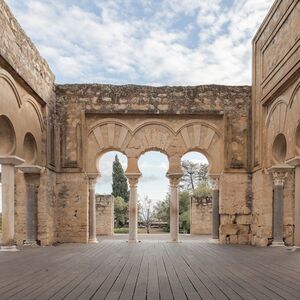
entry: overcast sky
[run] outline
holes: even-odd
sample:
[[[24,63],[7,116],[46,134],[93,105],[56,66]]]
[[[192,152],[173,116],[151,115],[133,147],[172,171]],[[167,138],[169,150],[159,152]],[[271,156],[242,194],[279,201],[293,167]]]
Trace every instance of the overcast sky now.
[[[29,37],[33,40],[43,57],[45,57],[55,75],[57,83],[104,83],[123,84],[170,85],[224,84],[237,85],[251,84],[251,40],[272,4],[274,0],[69,0],[5,0]],[[148,153],[140,159],[140,168],[143,173],[138,192],[142,196],[147,195],[154,199],[163,199],[168,189],[168,182],[165,176],[168,164],[166,157],[158,153]],[[101,161],[102,178],[97,187],[98,193],[111,193],[111,166],[115,153],[104,155]],[[191,154],[190,159],[204,161],[201,157]],[[125,168],[126,159],[120,158]]]

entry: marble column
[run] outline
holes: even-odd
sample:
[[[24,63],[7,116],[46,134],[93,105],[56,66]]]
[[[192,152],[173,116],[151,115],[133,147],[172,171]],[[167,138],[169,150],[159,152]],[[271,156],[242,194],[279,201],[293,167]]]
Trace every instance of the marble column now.
[[[212,195],[212,242],[218,242],[219,240],[219,229],[220,223],[219,204],[219,176],[210,175],[210,180],[213,194]]]
[[[129,242],[136,242],[138,241],[137,236],[138,216],[138,200],[137,189],[138,181],[141,175],[142,174],[127,174],[129,173],[125,174],[129,182],[130,189],[129,208]]]
[[[286,162],[290,165],[295,167],[295,189],[294,208],[294,249],[300,250],[300,157],[296,157]]]
[[[280,166],[275,166],[269,169],[272,177],[274,187],[273,188],[273,239],[272,246],[284,246],[283,237],[283,225],[284,227],[283,218],[284,198],[283,194],[284,186],[285,181],[288,175],[288,173],[291,167],[284,165]]]
[[[95,191],[95,187],[99,174],[95,175],[88,175],[89,181],[89,243],[98,243],[96,233],[96,206]]]
[[[179,184],[182,174],[168,174],[169,181],[170,185],[170,233],[171,241],[174,242],[178,242],[179,240]]]
[[[42,170],[42,167],[34,165],[22,165],[17,168],[23,172],[26,184],[26,239],[24,243],[26,245],[37,245],[37,195],[40,179],[40,174]]]
[[[15,174],[15,165],[19,165],[25,161],[16,156],[0,156],[0,163],[2,166],[2,228],[2,242],[1,251],[17,251],[14,240],[15,233],[14,220],[14,215],[15,211],[14,206],[15,182],[14,178]]]

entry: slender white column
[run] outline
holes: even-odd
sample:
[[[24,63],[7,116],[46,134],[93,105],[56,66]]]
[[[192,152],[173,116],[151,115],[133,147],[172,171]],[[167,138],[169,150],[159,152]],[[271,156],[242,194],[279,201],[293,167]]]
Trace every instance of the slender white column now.
[[[137,187],[140,174],[126,174],[127,177],[129,182],[130,189],[129,210],[129,242],[137,242],[138,240],[137,236],[138,210],[138,202]]]
[[[291,167],[284,165],[282,166],[275,166],[269,169],[270,170],[274,186],[273,201],[273,239],[272,246],[284,246],[283,237],[283,228],[284,224],[283,219],[284,212],[283,210],[284,206],[283,203],[284,199],[283,194],[283,190],[285,181],[288,175],[288,171],[293,167]]]
[[[179,189],[178,187],[182,174],[169,174],[166,176],[168,176],[170,184],[170,231],[171,241],[174,242],[178,242],[179,240]]]
[[[210,180],[212,188],[213,193],[212,198],[212,242],[218,242],[219,240],[219,229],[220,223],[219,204],[219,176],[210,175]]]
[[[97,243],[96,228],[96,208],[95,191],[95,187],[99,174],[95,175],[88,175],[89,177],[89,243]]]
[[[14,166],[24,162],[25,161],[15,156],[0,156],[0,163],[2,166],[2,242],[1,251],[16,251],[16,248],[14,240],[15,233],[14,220],[14,197],[15,189],[14,190],[15,179],[14,181],[15,170]]]

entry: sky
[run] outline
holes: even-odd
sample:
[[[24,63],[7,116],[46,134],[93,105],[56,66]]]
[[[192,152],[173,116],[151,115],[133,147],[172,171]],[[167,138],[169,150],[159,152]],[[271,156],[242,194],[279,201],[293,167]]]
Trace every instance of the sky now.
[[[160,85],[189,85],[210,84],[251,85],[251,41],[274,1],[270,0],[25,0],[5,0],[27,34],[47,61],[56,77],[56,83],[95,83]],[[147,195],[154,199],[161,199],[168,189],[168,182],[165,176],[168,163],[163,154],[149,153],[140,159],[140,168],[143,174],[138,191],[141,196]],[[102,177],[97,186],[97,191],[103,193],[111,193],[111,169],[114,154],[108,154],[100,160]],[[203,160],[192,155],[189,159]],[[119,157],[125,167],[127,161]]]
[[[5,0],[29,37],[33,40],[43,57],[45,57],[56,76],[57,83],[96,83],[159,85],[178,85],[223,84],[240,85],[251,84],[251,40],[272,4],[274,0],[25,0]]]

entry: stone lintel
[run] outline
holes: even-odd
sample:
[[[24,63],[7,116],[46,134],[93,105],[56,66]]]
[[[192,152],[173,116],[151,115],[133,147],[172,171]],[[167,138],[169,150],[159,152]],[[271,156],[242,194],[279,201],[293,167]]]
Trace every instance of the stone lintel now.
[[[0,164],[5,165],[12,165],[14,166],[19,165],[25,162],[26,161],[21,158],[17,156],[11,155],[8,156],[0,156]]]
[[[28,165],[22,164],[24,165],[20,165],[16,167],[21,171],[26,174],[38,174],[42,173],[42,172],[44,168],[40,166],[36,165]]]
[[[300,165],[300,156],[297,156],[293,158],[286,161],[287,164],[294,167]]]

